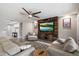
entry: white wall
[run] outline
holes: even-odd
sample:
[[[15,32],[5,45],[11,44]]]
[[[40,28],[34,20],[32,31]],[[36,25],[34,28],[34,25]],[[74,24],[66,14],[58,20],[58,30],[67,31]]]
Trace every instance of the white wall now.
[[[79,14],[78,12],[77,19],[77,42],[79,46]]]
[[[77,34],[76,36],[77,32],[77,15],[72,15],[70,16],[71,20],[71,29],[64,29],[63,26],[63,21],[64,17],[59,18],[59,37],[62,38],[68,38],[70,36],[74,38],[76,41],[77,37],[76,39]]]
[[[0,33],[0,37],[7,37],[7,31],[1,31]]]
[[[33,32],[33,26],[32,22],[23,22],[22,34],[22,36],[24,36],[29,32]]]
[[[0,37],[9,37],[10,31],[10,27],[8,25],[6,26],[1,29],[0,30]]]

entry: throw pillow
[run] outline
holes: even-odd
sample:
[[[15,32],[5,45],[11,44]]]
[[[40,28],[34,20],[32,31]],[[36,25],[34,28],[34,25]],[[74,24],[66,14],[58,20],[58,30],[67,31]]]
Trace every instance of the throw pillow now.
[[[69,52],[73,52],[78,49],[78,46],[75,41],[72,37],[69,37],[66,41],[64,45],[64,50]]]
[[[60,44],[56,39],[52,44]]]
[[[64,44],[64,43],[66,40],[67,39],[59,38],[57,40],[60,44]]]

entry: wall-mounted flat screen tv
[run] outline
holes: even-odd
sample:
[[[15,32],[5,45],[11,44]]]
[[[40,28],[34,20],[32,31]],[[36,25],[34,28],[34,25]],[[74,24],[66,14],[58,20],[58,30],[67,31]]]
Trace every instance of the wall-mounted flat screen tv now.
[[[44,23],[40,23],[40,31],[43,32],[52,32],[54,28],[53,22],[46,22]]]

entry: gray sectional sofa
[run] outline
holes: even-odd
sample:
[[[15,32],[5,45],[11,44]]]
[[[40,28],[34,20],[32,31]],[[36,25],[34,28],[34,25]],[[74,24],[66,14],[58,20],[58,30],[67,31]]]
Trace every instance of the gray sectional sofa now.
[[[33,47],[31,47],[27,49],[23,50],[21,50],[20,46],[19,46],[8,39],[3,37],[0,37],[0,56],[27,56],[31,55],[31,53],[36,49]]]
[[[48,43],[38,41],[34,41],[31,43],[30,43],[32,46],[29,48],[22,50],[21,50],[20,46],[16,44],[10,40],[6,38],[2,37],[0,37],[0,56],[32,56],[32,52],[35,50],[35,46],[37,46],[41,48],[41,49],[45,49],[48,50],[49,56],[68,56],[79,55],[79,52],[76,54],[69,53],[63,50],[61,46],[60,48],[61,44],[60,46],[51,44],[46,44]],[[34,44],[34,46],[32,45]]]

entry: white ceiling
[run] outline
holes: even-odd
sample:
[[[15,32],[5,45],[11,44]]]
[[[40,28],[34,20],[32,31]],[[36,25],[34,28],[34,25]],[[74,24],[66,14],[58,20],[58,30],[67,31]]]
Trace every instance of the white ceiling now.
[[[43,12],[37,15],[41,17],[39,18],[44,18],[56,16],[61,16],[66,14],[70,14],[76,12],[78,12],[79,8],[79,4],[75,3],[77,4],[65,3],[0,3],[0,19],[1,23],[0,21],[0,27],[3,23],[6,24],[11,21],[8,20],[8,19],[17,21],[21,22],[22,21],[26,21],[24,20],[29,21],[27,17],[27,16],[22,15],[18,12],[22,12],[25,13],[21,8],[23,7],[28,10],[34,12],[38,11],[42,11]],[[34,18],[33,18],[31,19],[36,19]]]

